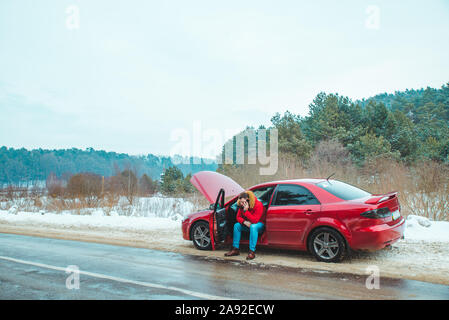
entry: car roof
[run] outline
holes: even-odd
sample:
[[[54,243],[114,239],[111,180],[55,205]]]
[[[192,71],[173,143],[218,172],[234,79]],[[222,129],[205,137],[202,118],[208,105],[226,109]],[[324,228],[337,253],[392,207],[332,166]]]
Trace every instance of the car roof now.
[[[322,178],[306,178],[302,179],[298,179],[280,180],[274,181],[261,183],[256,185],[250,188],[261,187],[266,185],[277,184],[292,184],[303,183],[316,184],[320,182],[326,181],[326,179]]]

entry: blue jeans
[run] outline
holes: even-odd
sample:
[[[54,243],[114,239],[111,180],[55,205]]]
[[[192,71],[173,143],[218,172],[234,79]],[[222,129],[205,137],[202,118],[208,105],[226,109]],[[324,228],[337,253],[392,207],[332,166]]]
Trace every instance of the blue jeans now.
[[[234,226],[233,239],[233,247],[239,249],[240,240],[242,231],[249,232],[250,232],[249,244],[249,248],[251,251],[255,251],[256,246],[258,238],[258,235],[262,233],[264,228],[264,224],[261,222],[255,224],[251,224],[250,228],[238,222],[236,222]]]

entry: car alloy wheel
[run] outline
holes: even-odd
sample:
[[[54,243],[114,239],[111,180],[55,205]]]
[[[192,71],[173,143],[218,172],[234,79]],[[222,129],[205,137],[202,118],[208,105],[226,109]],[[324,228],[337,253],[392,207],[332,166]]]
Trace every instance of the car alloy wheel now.
[[[314,250],[319,257],[323,259],[328,260],[332,259],[336,257],[340,248],[337,240],[328,232],[322,232],[317,235],[313,241]]]
[[[200,222],[195,225],[192,233],[192,237],[195,247],[201,250],[205,250],[210,248],[211,247],[211,243],[209,227],[207,223],[203,222]]]
[[[331,228],[325,227],[321,227],[313,232],[310,237],[308,243],[309,252],[314,254],[318,261],[329,262],[339,262],[346,256],[347,252],[345,239],[343,237],[339,232]]]

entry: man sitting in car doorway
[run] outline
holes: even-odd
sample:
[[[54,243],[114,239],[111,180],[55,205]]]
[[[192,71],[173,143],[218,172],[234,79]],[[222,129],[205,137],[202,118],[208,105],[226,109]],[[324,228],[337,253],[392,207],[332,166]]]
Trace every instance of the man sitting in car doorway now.
[[[265,226],[261,220],[264,209],[263,205],[256,197],[253,192],[248,190],[241,193],[238,197],[237,204],[239,209],[238,210],[236,218],[237,221],[234,226],[233,237],[233,247],[229,252],[225,253],[225,256],[236,256],[240,254],[239,248],[241,235],[242,231],[250,233],[249,242],[249,252],[246,259],[251,260],[255,258],[255,254],[256,246],[259,234],[262,234]]]

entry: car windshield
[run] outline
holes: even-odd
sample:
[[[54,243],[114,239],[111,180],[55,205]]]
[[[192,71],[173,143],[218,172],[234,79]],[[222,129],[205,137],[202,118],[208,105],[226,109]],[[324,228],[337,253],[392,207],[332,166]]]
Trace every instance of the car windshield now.
[[[344,200],[352,200],[361,198],[371,196],[371,194],[354,186],[336,180],[326,181],[315,184],[321,188],[327,191],[337,197]]]

